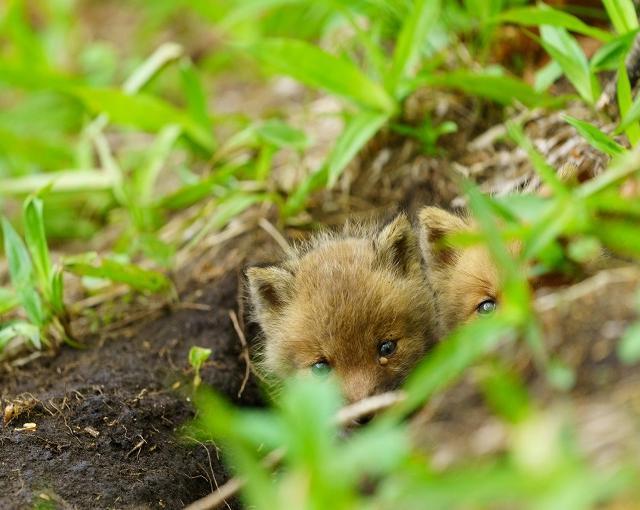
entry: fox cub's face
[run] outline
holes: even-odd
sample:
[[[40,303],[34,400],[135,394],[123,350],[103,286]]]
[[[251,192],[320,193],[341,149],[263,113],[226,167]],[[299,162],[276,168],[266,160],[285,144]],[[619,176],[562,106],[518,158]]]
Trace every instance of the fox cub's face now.
[[[476,225],[470,220],[461,218],[437,207],[424,207],[419,213],[420,242],[426,262],[428,276],[437,296],[439,310],[444,328],[447,332],[456,326],[477,316],[490,313],[495,309],[500,299],[501,281],[499,272],[487,248],[483,246],[457,247],[446,244],[445,236],[458,232],[473,231]]]
[[[308,248],[278,267],[250,268],[247,273],[254,316],[264,332],[263,362],[267,370],[281,377],[302,372],[322,377],[333,373],[340,381],[346,400],[350,402],[397,387],[440,335],[433,296],[422,268],[418,241],[407,218],[402,214],[379,233],[321,237],[314,240]]]

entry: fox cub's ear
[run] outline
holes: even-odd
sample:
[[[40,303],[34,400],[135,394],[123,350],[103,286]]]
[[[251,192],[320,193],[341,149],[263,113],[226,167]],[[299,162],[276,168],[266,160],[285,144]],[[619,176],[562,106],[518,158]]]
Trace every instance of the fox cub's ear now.
[[[254,308],[258,314],[268,313],[277,311],[291,299],[293,284],[293,275],[288,271],[282,268],[276,267],[269,267],[263,268],[253,267],[248,269],[246,273],[249,283],[249,288],[251,300]]]
[[[418,241],[411,224],[404,213],[399,215],[379,233],[375,241],[376,258],[376,262],[381,265],[387,267],[393,267],[399,270],[402,274],[407,275],[421,270],[420,266],[421,260],[420,251]]]
[[[421,249],[426,260],[439,264],[447,264],[453,261],[456,252],[456,248],[441,244],[444,237],[452,233],[461,231],[467,229],[468,226],[465,220],[439,207],[424,207],[419,211],[418,216]]]

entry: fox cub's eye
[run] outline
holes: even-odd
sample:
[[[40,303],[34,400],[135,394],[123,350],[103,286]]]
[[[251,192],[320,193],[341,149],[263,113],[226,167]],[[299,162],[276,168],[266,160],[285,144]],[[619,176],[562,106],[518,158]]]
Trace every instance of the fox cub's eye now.
[[[331,367],[328,362],[323,360],[324,361],[319,361],[315,363],[311,366],[311,372],[316,376],[323,377],[328,375],[331,371]]]
[[[378,352],[380,356],[385,358],[389,356],[395,352],[397,346],[397,342],[392,340],[386,340],[381,342],[378,348]]]
[[[476,310],[478,314],[482,315],[486,315],[491,313],[496,310],[497,305],[496,301],[492,299],[488,299],[483,301],[477,306]]]

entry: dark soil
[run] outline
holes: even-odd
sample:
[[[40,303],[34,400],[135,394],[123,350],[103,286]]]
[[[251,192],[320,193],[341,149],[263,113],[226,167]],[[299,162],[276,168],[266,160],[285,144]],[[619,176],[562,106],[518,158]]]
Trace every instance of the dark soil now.
[[[120,330],[112,336],[97,335],[86,350],[65,348],[54,358],[42,358],[22,369],[0,374],[0,391],[4,408],[12,404],[15,416],[0,431],[0,509],[13,509],[41,507],[91,509],[104,508],[179,508],[209,493],[228,478],[216,445],[199,443],[181,437],[181,427],[195,415],[189,398],[191,375],[187,359],[189,348],[194,345],[212,348],[213,354],[201,373],[204,382],[241,405],[257,405],[261,400],[256,382],[251,379],[238,397],[247,368],[241,356],[242,348],[229,316],[229,310],[237,304],[237,274],[233,272],[182,299],[183,305],[164,311],[129,330]],[[36,431],[22,430],[25,423],[36,423]]]

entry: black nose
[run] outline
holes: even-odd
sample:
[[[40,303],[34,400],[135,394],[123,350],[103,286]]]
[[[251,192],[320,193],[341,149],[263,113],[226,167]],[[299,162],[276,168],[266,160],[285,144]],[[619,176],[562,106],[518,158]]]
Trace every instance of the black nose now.
[[[359,425],[357,426],[365,425],[368,423],[374,418],[375,414],[374,413],[370,413],[359,417],[354,420],[354,424]]]

